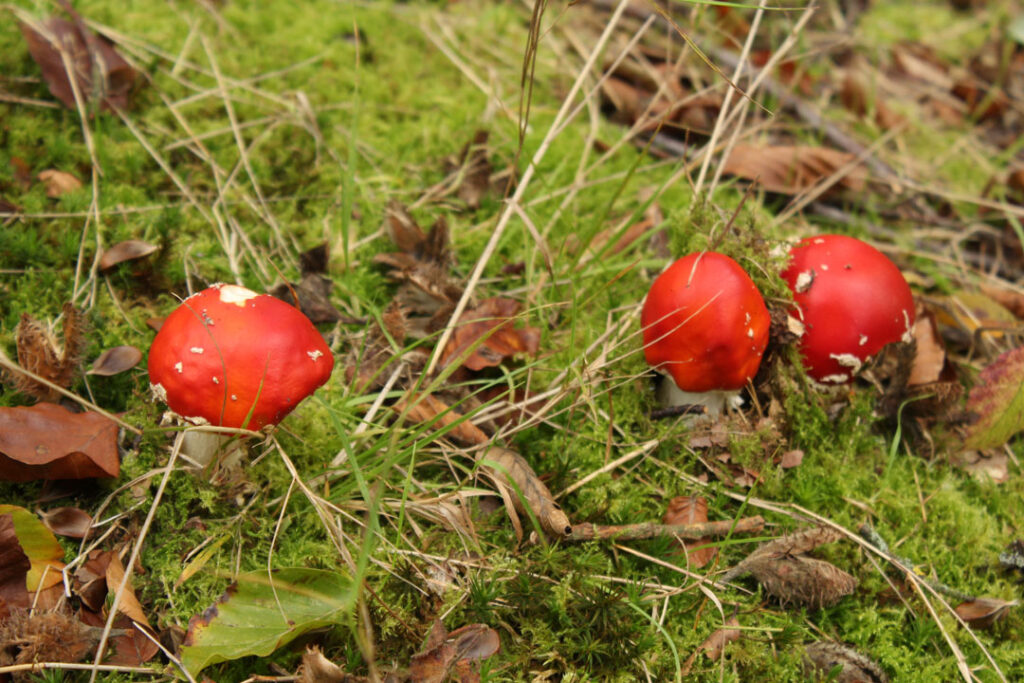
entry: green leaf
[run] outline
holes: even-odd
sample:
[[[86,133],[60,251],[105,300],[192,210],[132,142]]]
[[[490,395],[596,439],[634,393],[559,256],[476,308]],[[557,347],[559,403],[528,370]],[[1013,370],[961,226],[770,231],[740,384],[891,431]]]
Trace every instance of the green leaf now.
[[[305,568],[286,568],[268,572],[253,572],[240,575],[219,600],[202,614],[191,618],[181,657],[182,664],[194,676],[211,664],[251,655],[266,656],[309,630],[340,623],[355,602],[356,594],[350,577],[339,573]]]
[[[26,589],[31,592],[48,588],[62,581],[64,550],[54,535],[32,512],[19,506],[3,504],[0,508],[0,515],[11,514],[16,537],[21,549],[29,559],[31,567],[26,577]]]
[[[1018,347],[1002,354],[991,364],[982,370],[977,384],[970,392],[967,403],[967,410],[978,415],[978,419],[969,427],[965,442],[966,447],[972,449],[994,448],[1005,443],[1016,433],[1024,428],[1024,347]]]

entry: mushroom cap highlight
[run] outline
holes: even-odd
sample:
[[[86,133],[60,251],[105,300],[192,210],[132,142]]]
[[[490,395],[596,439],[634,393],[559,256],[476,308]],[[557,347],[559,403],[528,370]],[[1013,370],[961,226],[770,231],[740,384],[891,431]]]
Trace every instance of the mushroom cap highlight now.
[[[718,390],[738,391],[756,374],[769,337],[770,317],[760,293],[746,272],[732,258],[716,252],[700,252],[681,257],[654,280],[641,312],[645,358],[650,365],[669,374],[681,390],[688,392],[704,392]]]
[[[803,239],[791,249],[789,266],[781,274],[793,293],[797,315],[806,328],[800,342],[800,349],[808,375],[823,383],[843,384],[851,380],[866,359],[880,351],[887,344],[908,339],[915,320],[915,304],[908,284],[895,264],[877,249],[858,239],[842,235],[826,234]]]
[[[231,284],[216,284],[187,298],[166,319],[149,350],[148,369],[152,388],[174,412],[193,423],[257,430],[279,422],[303,400],[329,379],[335,360],[323,338],[306,316],[294,307],[274,297]]]

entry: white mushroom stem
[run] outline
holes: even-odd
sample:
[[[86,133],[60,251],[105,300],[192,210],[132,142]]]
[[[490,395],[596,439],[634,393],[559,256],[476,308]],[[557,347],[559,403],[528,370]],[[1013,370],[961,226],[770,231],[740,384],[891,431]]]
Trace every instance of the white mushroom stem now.
[[[224,433],[194,428],[187,429],[184,433],[181,452],[181,456],[191,462],[199,468],[205,470],[214,460],[218,460],[222,466],[232,466],[243,455],[245,439]]]
[[[738,390],[713,390],[705,392],[688,392],[680,389],[671,377],[663,377],[657,389],[657,398],[661,406],[667,408],[688,405],[700,405],[706,408],[707,415],[712,417],[717,416],[724,412],[727,406],[734,409],[740,407],[743,402]]]

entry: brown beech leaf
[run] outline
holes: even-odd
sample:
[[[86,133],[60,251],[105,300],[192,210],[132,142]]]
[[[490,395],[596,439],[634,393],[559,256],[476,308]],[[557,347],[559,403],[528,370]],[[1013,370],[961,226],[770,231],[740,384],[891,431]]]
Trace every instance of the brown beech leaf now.
[[[105,271],[125,262],[144,258],[158,251],[159,247],[141,240],[132,239],[117,243],[102,253],[98,266],[101,271]]]
[[[781,456],[779,462],[779,466],[784,469],[788,469],[796,467],[800,465],[804,457],[804,451],[797,449],[784,452]]]
[[[718,661],[723,654],[725,646],[741,638],[741,631],[736,627],[740,626],[737,616],[733,615],[727,619],[724,626],[717,629],[689,656],[682,668],[682,675],[687,676],[691,671],[697,656],[703,652],[712,661]]]
[[[507,357],[522,353],[534,353],[539,349],[540,329],[530,326],[515,328],[514,319],[521,307],[516,300],[499,297],[492,297],[481,302],[477,307],[462,314],[457,327],[441,356],[441,368],[457,361],[468,369],[476,371],[498,365]]]
[[[911,332],[915,345],[915,352],[907,385],[909,387],[937,382],[940,378],[946,365],[946,355],[945,346],[938,332],[935,316],[931,311],[926,309],[919,311]]]
[[[143,354],[138,348],[130,345],[121,345],[104,350],[94,362],[91,369],[85,374],[103,376],[110,376],[124,372],[134,367],[141,361]]]
[[[472,141],[465,146],[460,155],[458,172],[463,179],[457,190],[457,195],[471,209],[476,209],[489,189],[492,166],[488,156],[488,150],[487,145],[489,134],[487,130],[482,129],[476,131]]]
[[[985,449],[1001,446],[1024,427],[1024,347],[1018,347],[1000,355],[995,361],[982,370],[976,386],[970,391],[967,403],[967,410],[977,416],[977,420],[968,427],[964,445],[969,449]]]
[[[708,504],[706,498],[695,495],[674,497],[669,503],[668,508],[663,517],[663,524],[695,524],[708,522],[707,510]],[[684,540],[682,544],[691,565],[697,568],[703,567],[715,557],[718,549],[714,547],[698,547],[704,546],[711,541],[710,536],[696,540]]]
[[[497,632],[483,624],[470,624],[446,634],[443,626],[436,621],[428,637],[425,651],[412,657],[409,669],[409,680],[413,683],[441,683],[448,678],[453,667],[460,668],[460,674],[471,670],[467,667],[457,667],[461,663],[466,664],[488,658],[500,650],[500,639]]]
[[[343,671],[339,666],[329,660],[316,645],[309,645],[302,656],[301,665],[297,673],[297,683],[349,683],[358,680]]]
[[[21,547],[16,534],[12,513],[0,515],[0,602],[4,603],[9,607],[28,607],[30,603],[30,596],[27,589],[26,577],[32,565],[30,560]]]
[[[299,283],[283,283],[270,290],[269,294],[296,307],[296,295],[298,299],[297,307],[314,323],[335,322],[343,319],[342,314],[329,302],[329,295],[334,283],[331,279],[318,273],[308,272],[303,275]]]
[[[754,181],[768,191],[783,194],[794,195],[809,189],[855,161],[856,157],[849,153],[823,147],[803,146],[766,146],[739,144],[734,147],[723,164],[723,173]],[[865,189],[868,173],[864,165],[856,165],[846,169],[834,187],[855,191]]]
[[[1018,601],[1007,601],[996,598],[979,597],[972,601],[963,602],[955,607],[956,614],[972,627],[986,629],[1005,616],[1009,609],[1018,605]]]
[[[41,513],[40,518],[47,527],[56,534],[67,537],[81,539],[85,537],[92,525],[93,520],[90,515],[83,510],[73,507],[59,507]]]
[[[23,313],[14,333],[19,366],[23,369],[34,373],[61,387],[68,388],[75,378],[86,342],[84,317],[69,302],[63,306],[62,317],[63,342],[59,342],[51,324],[45,324]],[[4,376],[18,391],[43,400],[55,400],[60,394],[50,387],[16,371],[5,371]]]
[[[136,597],[130,579],[123,592],[117,609],[133,621],[149,628],[149,623],[141,605]],[[107,565],[105,575],[109,594],[114,595],[125,580],[124,568],[117,554],[113,552]]]
[[[38,174],[38,180],[45,184],[47,197],[56,198],[81,188],[82,184],[80,180],[70,173],[53,169],[49,169],[43,171]]]
[[[806,658],[804,663],[805,673],[809,680],[828,680],[837,683],[888,683],[889,679],[887,675],[875,662],[853,649],[838,643],[826,641],[819,641],[805,645]],[[823,678],[838,668],[838,672],[834,678]]]
[[[34,19],[22,14],[21,30],[33,59],[40,67],[43,78],[52,94],[71,110],[78,109],[73,92],[76,88],[87,102],[98,102],[101,108],[108,110],[127,108],[128,97],[135,81],[136,72],[118,53],[110,42],[92,32],[78,14],[68,5],[64,5],[71,16],[70,20],[54,16],[43,19]]]
[[[116,423],[96,413],[74,413],[56,404],[42,403],[29,407],[0,407],[0,480],[13,481],[118,477],[120,464],[117,442],[118,428]]]

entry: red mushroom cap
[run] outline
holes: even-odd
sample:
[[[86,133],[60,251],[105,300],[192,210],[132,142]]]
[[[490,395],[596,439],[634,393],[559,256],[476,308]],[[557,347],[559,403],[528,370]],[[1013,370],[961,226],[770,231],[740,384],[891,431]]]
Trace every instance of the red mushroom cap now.
[[[797,315],[806,327],[800,346],[807,372],[816,380],[827,383],[849,382],[865,360],[888,344],[908,338],[915,320],[915,305],[910,288],[895,264],[875,248],[860,240],[842,235],[821,235],[801,240],[790,252],[790,263],[782,275],[793,293]]]
[[[641,315],[645,357],[649,364],[670,374],[680,389],[689,392],[741,389],[756,373],[768,340],[770,317],[760,293],[745,271],[732,258],[716,252],[702,252],[688,255],[678,260],[655,279],[645,301]]]
[[[149,351],[148,370],[152,387],[177,414],[194,423],[256,430],[279,422],[304,399],[327,381],[333,369],[334,359],[321,334],[298,309],[274,297],[229,284],[217,284],[190,297],[166,318]]]

